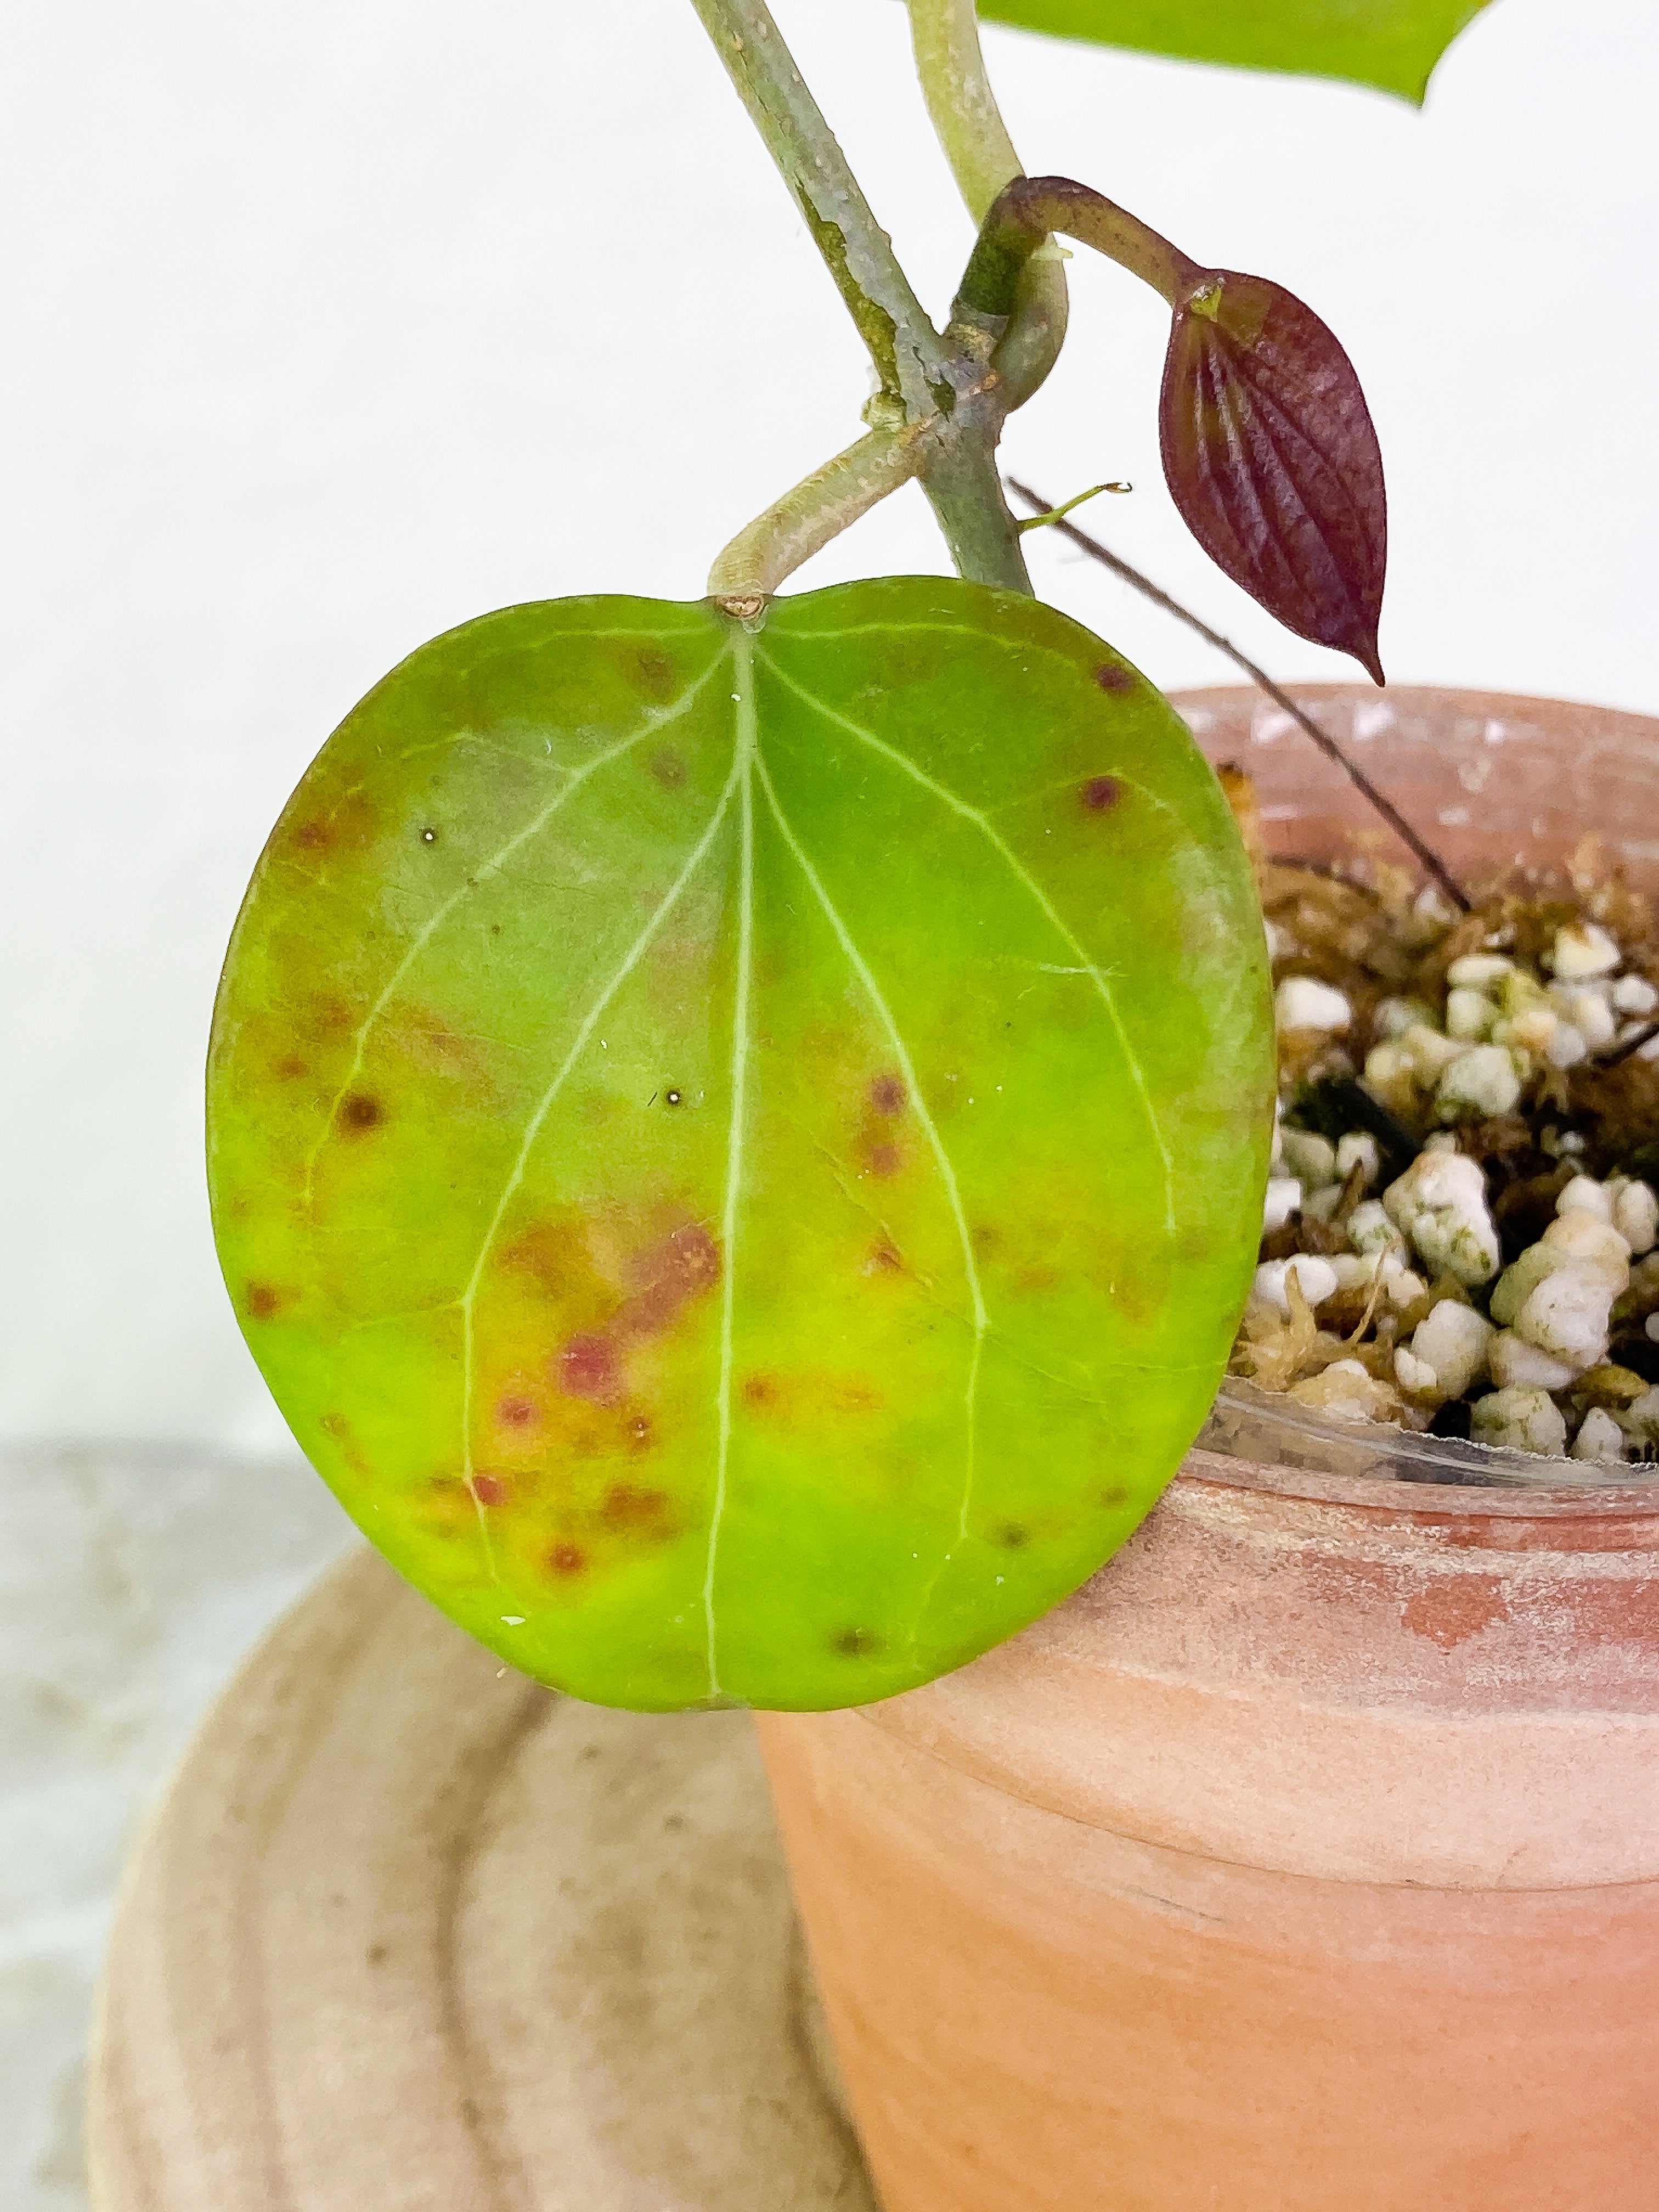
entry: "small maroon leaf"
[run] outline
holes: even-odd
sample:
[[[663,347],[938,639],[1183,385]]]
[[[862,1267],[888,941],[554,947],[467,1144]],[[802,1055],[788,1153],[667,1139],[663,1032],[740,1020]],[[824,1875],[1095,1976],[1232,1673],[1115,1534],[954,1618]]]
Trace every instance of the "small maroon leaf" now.
[[[1160,399],[1160,440],[1166,480],[1182,517],[1212,560],[1293,633],[1354,655],[1378,684],[1383,683],[1376,635],[1386,570],[1386,495],[1379,445],[1354,368],[1334,334],[1302,301],[1268,280],[1233,271],[1207,270],[1176,307]]]

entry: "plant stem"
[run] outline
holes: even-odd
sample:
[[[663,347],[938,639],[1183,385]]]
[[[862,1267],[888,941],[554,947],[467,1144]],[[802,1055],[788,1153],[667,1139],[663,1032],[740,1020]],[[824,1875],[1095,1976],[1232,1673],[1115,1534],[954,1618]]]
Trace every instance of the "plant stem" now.
[[[962,282],[953,313],[953,330],[977,330],[999,337],[1017,309],[1026,266],[1052,230],[1073,237],[1117,262],[1157,291],[1174,309],[1207,273],[1148,225],[1085,185],[1060,176],[1017,179],[1000,193],[986,216]]]
[[[964,579],[1034,597],[1017,526],[1006,505],[997,470],[994,434],[982,432],[943,439],[923,475],[922,483],[958,572]]]
[[[931,121],[970,216],[980,225],[1000,192],[1024,171],[1006,129],[985,70],[975,0],[908,0],[915,61]],[[1014,322],[1003,339],[999,364],[1002,372],[1005,411],[1011,411],[1037,391],[1052,368],[1063,343],[1067,321],[1067,294],[1063,264],[1057,252],[1035,255],[1023,271]]]
[[[1081,528],[1050,509],[1038,491],[1011,477],[1007,486],[1062,535],[1166,611],[1176,617],[1239,667],[1343,772],[1461,911],[1469,912],[1473,904],[1464,889],[1437,854],[1334,740],[1284,689],[1241,650],[1139,571]]]
[[[875,362],[884,392],[903,404],[907,421],[916,421],[937,406],[939,369],[946,351],[893,254],[890,240],[879,228],[825,118],[802,79],[764,0],[693,0],[693,3],[800,210]]]
[[[790,574],[875,504],[920,472],[923,431],[937,416],[914,428],[901,432],[873,431],[817,469],[745,526],[716,558],[708,577],[708,595],[725,601],[757,601],[775,592]]]

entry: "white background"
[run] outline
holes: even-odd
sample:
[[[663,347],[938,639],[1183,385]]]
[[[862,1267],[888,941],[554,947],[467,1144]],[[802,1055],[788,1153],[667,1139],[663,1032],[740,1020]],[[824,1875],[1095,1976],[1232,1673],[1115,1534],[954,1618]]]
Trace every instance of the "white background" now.
[[[181,1437],[254,1448],[279,1434],[225,1308],[210,1252],[199,1158],[200,1066],[216,966],[242,885],[276,810],[328,731],[372,681],[425,635],[501,602],[603,588],[690,598],[724,538],[794,477],[856,434],[866,377],[838,301],[684,0],[62,0],[13,12],[0,107],[0,384],[4,403],[0,1036],[0,1433]],[[1391,673],[1659,709],[1651,611],[1656,577],[1659,19],[1647,0],[1498,0],[1442,64],[1425,114],[1351,88],[1208,71],[988,32],[992,66],[1026,166],[1086,178],[1207,261],[1268,272],[1306,297],[1342,335],[1367,386],[1390,471],[1394,551],[1382,647]],[[1137,493],[1093,511],[1118,546],[1289,677],[1342,672],[1328,656],[1279,635],[1184,542],[1158,479],[1152,425],[1163,311],[1105,264],[1077,259],[1073,335],[1060,373],[1008,436],[1009,460],[1056,498],[1106,475],[1132,477]],[[942,313],[969,240],[913,90],[896,0],[781,0],[781,22],[924,297]],[[1107,634],[1165,685],[1225,678],[1224,663],[1047,541],[1034,556],[1040,589]],[[911,490],[821,558],[803,580],[943,565],[927,510]]]

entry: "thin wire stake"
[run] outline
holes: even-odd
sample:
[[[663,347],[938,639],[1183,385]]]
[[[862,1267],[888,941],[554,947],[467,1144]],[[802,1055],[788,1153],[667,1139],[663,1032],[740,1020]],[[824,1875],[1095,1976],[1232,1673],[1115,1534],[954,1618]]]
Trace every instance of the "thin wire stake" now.
[[[1344,773],[1462,912],[1472,911],[1472,902],[1451,872],[1414,829],[1334,740],[1294,699],[1243,652],[1148,578],[1069,520],[1054,517],[1048,526],[1188,626],[1237,665]],[[1035,512],[1052,517],[1050,504],[1032,489],[1010,477],[1006,487]]]

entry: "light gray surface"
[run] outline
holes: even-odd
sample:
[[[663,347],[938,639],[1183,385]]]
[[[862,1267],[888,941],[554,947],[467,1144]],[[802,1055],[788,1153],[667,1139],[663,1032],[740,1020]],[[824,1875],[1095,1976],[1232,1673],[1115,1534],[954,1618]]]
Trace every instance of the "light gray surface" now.
[[[258,1633],[351,1539],[350,1525],[322,1484],[298,1457],[237,1459],[155,1445],[13,1445],[0,1452],[0,2212],[80,2212],[86,2202],[80,2133],[82,2075],[89,2006],[120,1865],[135,1829],[203,1711]]]

